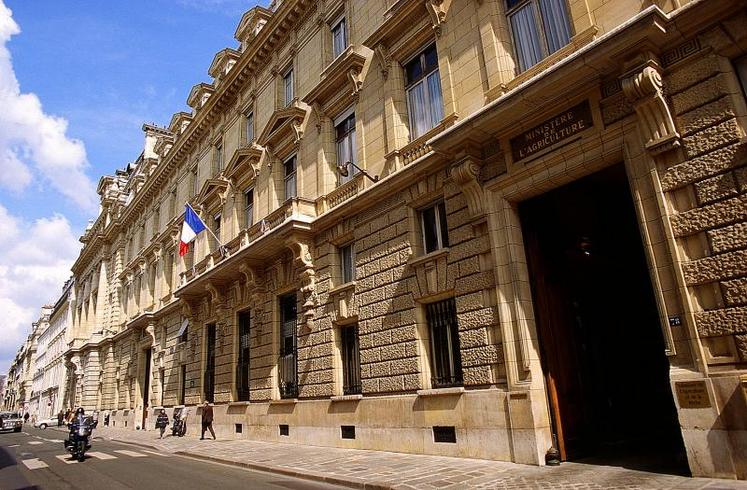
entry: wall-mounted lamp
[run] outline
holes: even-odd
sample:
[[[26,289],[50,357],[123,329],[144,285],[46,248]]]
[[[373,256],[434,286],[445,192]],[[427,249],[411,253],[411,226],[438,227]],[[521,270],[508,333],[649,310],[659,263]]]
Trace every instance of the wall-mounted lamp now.
[[[340,176],[344,177],[348,177],[349,175],[348,165],[352,165],[354,167],[366,177],[374,183],[379,181],[379,175],[372,177],[364,170],[359,167],[354,163],[350,161],[347,161],[341,164],[337,163],[337,171]]]

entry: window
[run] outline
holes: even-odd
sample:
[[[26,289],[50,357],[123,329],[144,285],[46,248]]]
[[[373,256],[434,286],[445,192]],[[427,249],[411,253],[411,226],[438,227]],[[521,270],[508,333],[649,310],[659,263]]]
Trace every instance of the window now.
[[[359,354],[358,329],[356,324],[352,326],[344,327],[340,327],[340,343],[343,377],[343,395],[357,394],[361,393],[360,365]]]
[[[159,233],[160,225],[160,213],[159,209],[155,209],[153,214],[152,229],[152,236],[157,237]]]
[[[341,17],[331,28],[332,38],[333,58],[337,58],[347,47],[347,32],[345,18]]]
[[[426,305],[426,315],[429,329],[432,378],[432,384],[433,388],[457,386],[462,384],[462,371],[455,302],[454,297],[446,300]]]
[[[244,206],[245,226],[248,228],[252,226],[254,222],[253,221],[254,191],[253,187],[244,191]]]
[[[411,134],[411,139],[416,139],[437,125],[443,118],[443,107],[441,85],[438,64],[438,58],[435,43],[420,53],[413,59],[405,64],[405,74],[409,121]]]
[[[171,291],[173,287],[174,282],[175,260],[175,252],[170,252],[167,256],[166,262],[164,265],[164,277],[169,291]]]
[[[215,172],[218,173],[222,171],[224,163],[223,160],[223,147],[222,143],[218,143],[215,147]]]
[[[514,42],[519,71],[525,71],[545,57],[569,43],[571,35],[566,0],[507,0],[508,16]]]
[[[249,112],[246,116],[245,126],[246,130],[246,143],[250,144],[255,140],[254,131],[254,123],[253,112]]]
[[[339,175],[339,184],[347,182],[351,180],[357,172],[357,168],[348,162],[356,163],[356,142],[355,113],[343,116],[335,121],[336,147],[337,165],[347,164],[347,176]]]
[[[215,246],[220,246],[219,239],[220,241],[221,233],[222,217],[221,213],[218,213],[213,216],[213,232],[215,236],[212,238],[216,241]]]
[[[238,322],[238,347],[237,374],[236,378],[238,401],[248,401],[250,393],[250,314],[248,311],[239,313]]]
[[[169,217],[172,218],[176,216],[177,206],[177,189],[174,187],[171,191],[170,199],[169,204]]]
[[[178,343],[185,343],[188,341],[189,325],[189,321],[188,319],[184,319],[181,324],[180,329],[177,335],[178,339]]]
[[[421,222],[424,252],[427,254],[449,246],[448,235],[448,228],[446,218],[445,203],[442,201],[434,205],[421,211]]]
[[[297,196],[296,175],[296,155],[284,162],[284,201],[293,198]]]
[[[355,258],[353,244],[349,244],[339,248],[339,252],[341,273],[341,284],[345,284],[355,280]]]
[[[280,329],[280,355],[278,363],[279,367],[279,389],[281,398],[292,398],[297,396],[297,372],[296,349],[296,322],[297,318],[296,301],[296,294],[293,293],[279,297],[280,317],[281,322]]]
[[[293,70],[291,67],[283,76],[284,101],[284,105],[287,106],[291,104],[294,98],[294,91],[293,82],[294,84],[293,75]]]
[[[198,171],[197,166],[196,166],[192,168],[191,173],[191,182],[192,194],[193,196],[198,194],[199,190],[198,185],[199,185],[198,178]]]

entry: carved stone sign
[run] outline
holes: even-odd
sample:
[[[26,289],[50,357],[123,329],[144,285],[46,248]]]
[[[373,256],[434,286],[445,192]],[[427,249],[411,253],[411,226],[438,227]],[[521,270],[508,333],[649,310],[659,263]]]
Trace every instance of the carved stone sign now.
[[[707,408],[711,407],[711,404],[705,381],[689,381],[687,382],[679,382],[675,383],[675,388],[679,405],[682,409],[689,408]]]
[[[510,144],[514,162],[527,158],[557,143],[573,136],[593,126],[593,122],[588,101],[585,101],[512,138]]]

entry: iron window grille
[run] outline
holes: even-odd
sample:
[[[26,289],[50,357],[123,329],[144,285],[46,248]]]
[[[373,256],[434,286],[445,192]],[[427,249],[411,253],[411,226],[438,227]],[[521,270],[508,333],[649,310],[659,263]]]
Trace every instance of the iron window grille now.
[[[279,372],[279,389],[281,398],[294,398],[298,395],[297,372],[297,356],[296,335],[297,317],[296,294],[295,293],[282,296],[279,301],[280,305],[281,321],[280,350],[280,355],[278,360]]]
[[[238,348],[237,371],[237,393],[239,401],[248,401],[250,397],[250,312],[240,312],[238,320],[238,338],[239,344]]]
[[[297,157],[295,155],[284,162],[284,191],[285,193],[284,200],[288,200],[297,196],[297,185],[296,178],[297,174],[296,161]]]
[[[356,324],[352,326],[344,327],[340,328],[341,353],[343,372],[343,395],[349,395],[361,393],[360,358],[359,353],[358,328]]]
[[[432,44],[425,49],[404,65],[408,108],[409,124],[411,135],[411,140],[418,138],[440,123],[444,116],[442,94],[436,45]]]
[[[432,383],[433,388],[459,386],[463,384],[462,369],[455,302],[454,297],[426,305],[426,313],[429,330],[430,340]]]
[[[430,253],[449,246],[448,229],[445,206],[444,201],[440,202],[421,211],[421,229],[423,240],[423,246],[426,254]]]
[[[507,0],[507,11],[520,73],[533,66],[545,57],[551,54],[569,43],[571,36],[571,31],[566,0]]]

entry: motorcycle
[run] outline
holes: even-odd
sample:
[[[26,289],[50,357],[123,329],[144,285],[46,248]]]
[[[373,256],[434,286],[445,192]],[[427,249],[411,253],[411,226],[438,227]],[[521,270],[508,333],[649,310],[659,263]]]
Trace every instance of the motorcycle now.
[[[172,436],[183,437],[186,433],[186,422],[188,414],[186,410],[175,410],[173,417],[172,432]]]
[[[97,424],[91,417],[80,418],[82,419],[76,420],[69,424],[70,433],[68,439],[64,441],[64,445],[67,451],[71,453],[72,457],[80,462],[85,461],[85,452],[92,447],[89,442],[91,438],[93,430]]]

